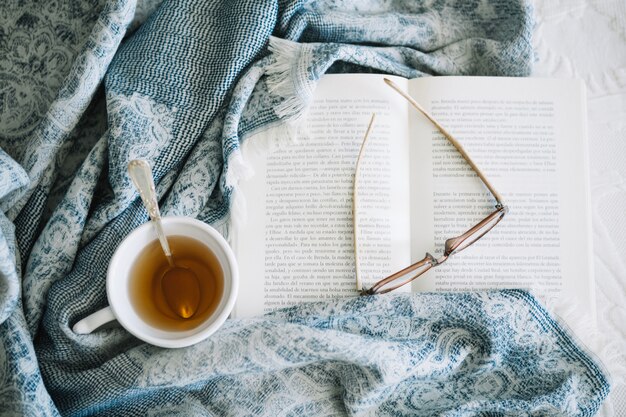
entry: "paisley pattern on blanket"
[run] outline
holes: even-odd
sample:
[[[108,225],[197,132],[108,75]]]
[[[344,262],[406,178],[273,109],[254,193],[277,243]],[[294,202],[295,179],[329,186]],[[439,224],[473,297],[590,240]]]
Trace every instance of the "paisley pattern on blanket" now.
[[[212,224],[226,236],[238,178],[247,172],[240,145],[256,131],[286,120],[297,120],[309,103],[317,81],[326,71],[379,71],[408,77],[469,74],[523,76],[531,71],[532,10],[523,0],[432,1],[188,0],[121,0],[31,1],[5,0],[0,7],[0,370],[0,415],[56,416],[61,415],[326,415],[349,414],[404,415],[593,415],[610,387],[599,365],[526,293],[517,291],[372,297],[303,305],[253,319],[228,321],[211,339],[186,349],[167,350],[144,344],[118,326],[79,336],[71,330],[75,322],[106,305],[105,279],[108,262],[120,241],[148,218],[125,173],[128,160],[143,157],[152,164],[163,214],[188,215]]]

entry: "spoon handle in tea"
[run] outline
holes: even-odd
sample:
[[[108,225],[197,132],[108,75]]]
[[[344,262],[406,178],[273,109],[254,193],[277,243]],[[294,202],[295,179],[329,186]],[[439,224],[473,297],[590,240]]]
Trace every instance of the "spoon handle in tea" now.
[[[154,182],[151,170],[149,164],[144,160],[131,160],[128,165],[128,169],[131,180],[137,189],[150,217],[168,262],[173,266],[172,254],[166,237],[161,224],[161,217],[158,205]]]

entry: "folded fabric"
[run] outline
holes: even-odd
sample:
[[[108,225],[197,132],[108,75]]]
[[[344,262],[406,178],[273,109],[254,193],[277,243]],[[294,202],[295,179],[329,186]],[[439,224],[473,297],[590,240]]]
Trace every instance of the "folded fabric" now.
[[[296,119],[305,109],[317,81],[325,71],[379,71],[410,77],[432,74],[528,75],[531,61],[531,10],[524,2],[489,0],[477,2],[299,1],[181,1],[84,0],[67,2],[5,2],[0,9],[0,272],[0,413],[8,415],[81,415],[332,414],[349,413],[467,415],[482,414],[593,415],[609,386],[596,365],[524,292],[362,298],[303,306],[253,320],[232,320],[207,341],[187,349],[165,350],[143,344],[119,327],[79,336],[71,331],[73,323],[106,305],[105,278],[108,261],[120,240],[148,218],[125,172],[128,160],[143,157],[152,165],[164,215],[190,215],[211,224],[227,235],[230,209],[239,175],[246,169],[239,146],[254,132],[285,119]]]
[[[118,354],[98,369],[76,369],[70,381],[58,380],[48,386],[63,409],[77,414],[128,415],[295,415],[404,415],[437,416],[498,415],[582,416],[593,415],[608,392],[608,385],[601,371],[534,299],[525,292],[511,290],[481,293],[378,296],[302,305],[257,319],[231,320],[217,333],[205,342],[183,350],[165,350],[148,345],[140,345]]]

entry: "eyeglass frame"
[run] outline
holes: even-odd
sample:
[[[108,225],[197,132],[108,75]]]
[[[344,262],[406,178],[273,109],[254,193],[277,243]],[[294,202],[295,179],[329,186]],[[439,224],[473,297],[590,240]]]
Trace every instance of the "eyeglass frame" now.
[[[477,175],[492,195],[496,201],[495,210],[481,221],[460,235],[446,240],[444,246],[444,252],[442,256],[437,258],[427,252],[424,258],[393,274],[376,282],[370,289],[360,289],[360,296],[383,294],[394,290],[413,281],[431,269],[444,263],[450,256],[467,248],[479,240],[500,222],[508,212],[508,207],[504,204],[501,196],[487,179],[465,150],[461,144],[409,95],[403,91],[391,80],[384,78],[385,83],[401,95],[417,110],[436,126],[439,130],[457,150]],[[387,286],[394,281],[422,268],[417,274],[409,279],[403,279],[397,285]],[[363,141],[364,145],[370,132],[374,117],[372,117]],[[490,227],[483,231],[476,237],[474,235],[491,222],[494,222]],[[476,238],[464,247],[462,244],[471,237]],[[356,187],[357,183],[355,177],[355,190],[354,195],[356,198]]]

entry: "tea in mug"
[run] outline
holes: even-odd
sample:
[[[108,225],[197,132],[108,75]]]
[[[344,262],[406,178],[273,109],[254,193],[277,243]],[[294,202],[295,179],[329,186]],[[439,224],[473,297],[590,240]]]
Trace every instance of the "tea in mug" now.
[[[218,307],[222,298],[224,290],[224,278],[221,266],[217,258],[205,244],[191,237],[176,235],[167,237],[175,266],[189,269],[197,277],[200,291],[198,307],[194,315],[188,318],[182,318],[170,307],[166,300],[171,298],[174,294],[165,294],[166,290],[173,291],[177,289],[161,285],[161,278],[170,267],[158,240],[154,240],[141,251],[130,270],[129,289],[130,300],[139,317],[152,326],[159,329],[169,331],[183,331],[192,329],[206,320]]]

